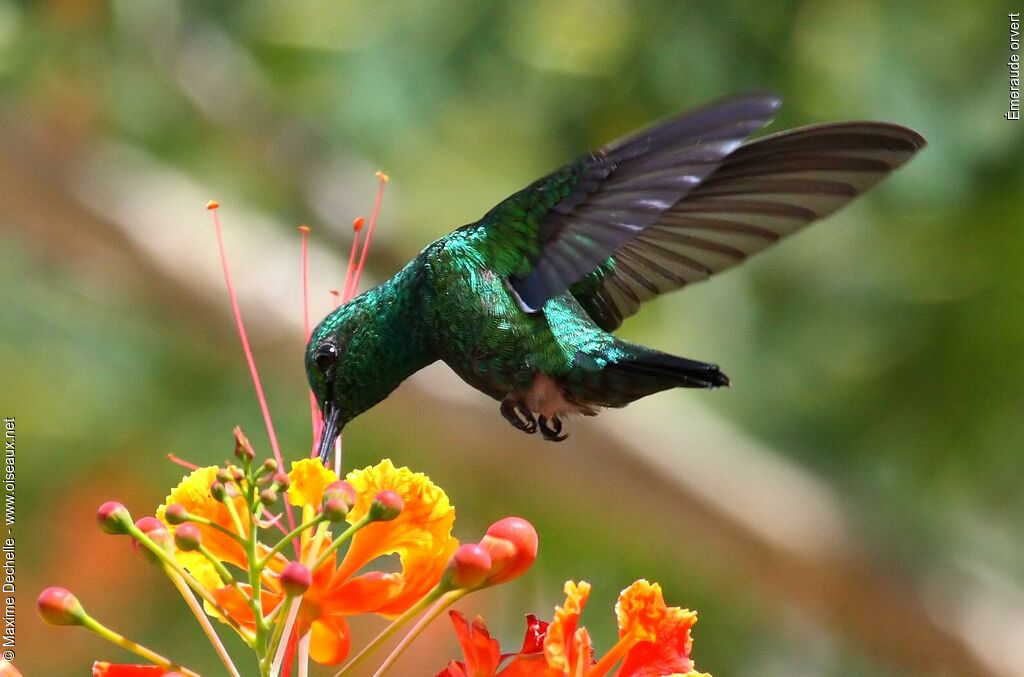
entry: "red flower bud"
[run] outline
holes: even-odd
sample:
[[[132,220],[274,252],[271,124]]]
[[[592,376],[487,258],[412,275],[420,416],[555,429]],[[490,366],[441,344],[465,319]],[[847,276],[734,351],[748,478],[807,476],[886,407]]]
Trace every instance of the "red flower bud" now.
[[[322,501],[324,517],[331,522],[343,521],[356,501],[357,496],[354,488],[347,481],[334,481],[325,488]]]
[[[170,550],[172,539],[169,531],[164,523],[154,517],[148,516],[136,521],[135,526],[152,540],[160,547],[166,551]],[[159,557],[143,546],[136,539],[133,543],[134,549],[139,552],[153,563],[161,563]]]
[[[324,518],[331,522],[341,522],[346,518],[350,508],[343,499],[330,499],[323,502],[323,514]]]
[[[286,473],[279,472],[274,475],[274,483],[278,485],[281,490],[287,490],[290,486],[290,479]]]
[[[37,600],[37,610],[44,621],[52,625],[81,625],[87,616],[78,599],[69,590],[59,587],[49,587],[41,592]]]
[[[450,560],[445,571],[443,582],[448,589],[473,589],[485,583],[492,566],[491,556],[480,544],[463,544],[457,548]]]
[[[527,520],[517,517],[507,517],[491,525],[480,544],[490,555],[492,562],[491,572],[487,582],[491,584],[503,583],[519,576],[529,568],[537,557],[538,537],[534,528]]]
[[[282,588],[288,595],[299,596],[306,592],[312,582],[311,572],[306,566],[298,562],[292,561],[286,565],[281,574],[280,579]]]
[[[188,521],[189,515],[185,508],[180,504],[170,504],[165,508],[164,517],[167,523],[174,525],[178,525]]]
[[[103,530],[109,534],[119,535],[127,533],[132,523],[130,514],[126,507],[120,503],[113,501],[108,501],[101,505],[97,512],[97,520]]]
[[[395,491],[387,490],[378,493],[374,498],[369,508],[368,515],[372,521],[389,521],[398,517],[404,507],[404,503],[401,497]]]
[[[186,552],[198,550],[202,542],[202,536],[198,526],[192,523],[185,523],[177,527],[174,532],[174,541],[178,549]]]

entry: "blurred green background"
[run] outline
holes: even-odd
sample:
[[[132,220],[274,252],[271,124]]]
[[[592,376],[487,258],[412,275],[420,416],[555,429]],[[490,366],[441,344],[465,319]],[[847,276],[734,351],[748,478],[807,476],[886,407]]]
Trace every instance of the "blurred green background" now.
[[[541,533],[541,557],[530,574],[504,589],[465,600],[465,611],[483,614],[507,646],[518,647],[525,612],[549,617],[567,578],[590,580],[596,588],[584,619],[602,651],[614,642],[614,596],[638,576],[662,582],[668,602],[699,610],[694,653],[699,668],[719,675],[1024,675],[1024,251],[1022,122],[1007,122],[1010,4],[961,2],[897,3],[341,1],[206,3],[161,0],[0,2],[0,412],[18,423],[18,666],[28,675],[81,675],[92,660],[128,658],[84,632],[42,626],[32,606],[39,589],[54,583],[72,588],[97,618],[209,675],[220,668],[171,587],[124,544],[98,532],[92,514],[101,501],[118,497],[138,516],[153,511],[182,472],[163,458],[169,451],[206,465],[230,455],[232,426],[241,424],[264,453],[270,453],[223,293],[205,200],[219,198],[246,316],[286,454],[296,458],[309,450],[308,411],[303,374],[297,224],[314,228],[313,286],[318,318],[343,278],[352,218],[371,209],[377,168],[391,175],[368,277],[387,277],[424,246],[554,167],[635,127],[721,95],[754,88],[775,88],[787,100],[771,129],[841,119],[880,119],[908,125],[929,139],[925,151],[866,198],[732,273],[654,302],[624,327],[624,336],[671,352],[719,362],[735,383],[727,392],[670,392],[571,426],[571,440],[554,447],[512,431],[491,403],[435,366],[346,429],[346,467],[361,467],[386,455],[426,473],[447,490],[459,512],[455,533],[470,541],[507,513],[527,516]],[[442,621],[418,646],[398,674],[434,674],[457,651],[451,631]],[[355,623],[356,644],[380,625],[366,618]]]

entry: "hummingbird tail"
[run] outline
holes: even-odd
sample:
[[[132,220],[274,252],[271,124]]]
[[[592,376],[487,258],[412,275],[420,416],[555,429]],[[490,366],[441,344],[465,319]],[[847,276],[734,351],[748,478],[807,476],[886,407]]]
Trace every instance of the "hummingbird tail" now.
[[[621,407],[637,399],[665,390],[679,387],[711,389],[730,385],[729,379],[716,365],[671,355],[640,346],[621,342],[619,346],[626,349],[626,355],[606,365],[600,372],[579,380],[569,388],[573,395],[585,401],[599,402],[604,406]]]

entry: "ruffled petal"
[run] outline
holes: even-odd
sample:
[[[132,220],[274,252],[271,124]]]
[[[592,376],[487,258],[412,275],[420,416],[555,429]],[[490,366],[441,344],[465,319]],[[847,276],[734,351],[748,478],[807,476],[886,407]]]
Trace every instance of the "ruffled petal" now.
[[[591,588],[590,584],[584,581],[577,584],[572,581],[567,581],[564,587],[566,598],[563,606],[556,607],[554,619],[548,627],[544,643],[544,654],[547,660],[547,664],[559,674],[574,675],[578,661],[582,658],[589,662],[589,637],[587,637],[588,645],[585,649],[587,655],[581,656],[581,647],[577,644],[580,639],[577,630],[580,616],[589,596]]]
[[[664,617],[657,626],[654,639],[637,643],[627,654],[620,674],[629,677],[660,677],[664,675],[680,675],[695,676],[694,665],[690,657],[692,642],[690,631],[697,619],[696,613],[677,607],[668,607]]]
[[[459,543],[450,535],[456,513],[445,493],[422,473],[414,473],[406,467],[396,468],[388,458],[375,466],[350,473],[347,478],[356,490],[359,498],[346,519],[352,524],[366,515],[376,494],[386,490],[395,491],[402,499],[404,507],[396,519],[368,525],[355,534],[335,577],[336,582],[344,580],[377,557],[390,554],[399,554],[405,586],[400,596],[380,611],[387,615],[401,613],[439,581],[448,559]]]
[[[164,514],[167,506],[173,503],[181,504],[189,513],[205,518],[233,532],[236,527],[225,504],[214,499],[210,493],[210,487],[216,479],[217,466],[209,466],[196,469],[189,474],[172,490],[156,513],[156,517],[166,523]],[[243,569],[248,566],[243,548],[233,539],[214,528],[202,525],[197,525],[202,535],[202,542],[212,555],[220,561],[230,563]],[[206,588],[215,588],[222,584],[212,564],[199,551],[185,552],[176,550],[175,558],[184,567]],[[248,514],[243,497],[234,497],[233,501],[243,527],[248,528]],[[168,524],[171,533],[175,532],[176,526]]]
[[[339,478],[333,470],[325,468],[319,459],[303,459],[292,463],[291,470],[288,474],[290,485],[287,491],[287,499],[291,505],[301,507],[319,507],[326,487]]]
[[[629,635],[635,641],[653,641],[657,636],[658,628],[668,614],[668,608],[664,601],[660,585],[656,583],[652,584],[643,579],[639,579],[620,593],[615,609],[618,623],[620,639]]]

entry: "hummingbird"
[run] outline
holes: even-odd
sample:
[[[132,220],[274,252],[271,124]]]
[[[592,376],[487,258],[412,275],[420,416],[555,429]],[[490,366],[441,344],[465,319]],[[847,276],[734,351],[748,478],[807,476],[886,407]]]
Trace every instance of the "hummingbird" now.
[[[925,145],[923,137],[908,128],[884,122],[851,121],[807,126],[749,140],[749,136],[769,123],[783,101],[773,92],[755,92],[724,99],[653,125],[578,158],[508,197],[480,218],[431,243],[391,278],[334,310],[313,330],[305,352],[305,369],[324,421],[319,450],[325,462],[341,429],[355,417],[385,399],[406,377],[441,359],[467,384],[498,401],[500,414],[517,429],[555,442],[566,438],[562,420],[573,415],[592,416],[607,407],[622,407],[640,398],[675,387],[714,389],[730,384],[718,365],[676,356],[619,339],[611,333],[648,300],[715,275],[836,210],[883,179]]]

